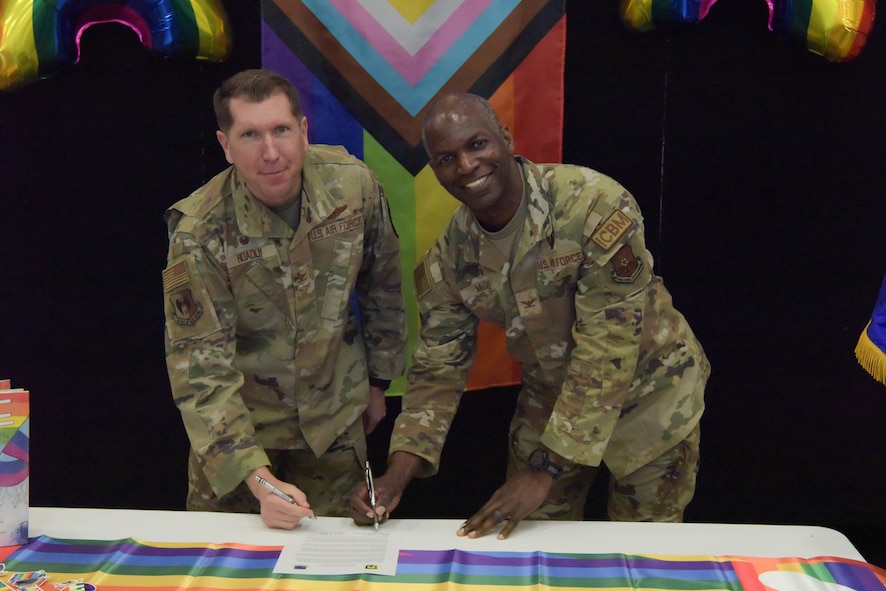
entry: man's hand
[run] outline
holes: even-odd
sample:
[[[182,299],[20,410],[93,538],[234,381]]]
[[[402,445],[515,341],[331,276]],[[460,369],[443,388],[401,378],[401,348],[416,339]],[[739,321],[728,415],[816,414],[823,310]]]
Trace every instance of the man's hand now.
[[[376,511],[380,523],[386,520],[399,504],[403,493],[407,485],[418,472],[422,461],[419,457],[407,452],[397,451],[392,457],[388,468],[382,477],[374,477],[374,485],[376,493]],[[365,483],[361,483],[354,490],[349,500],[351,516],[357,525],[368,525],[374,522],[368,495],[368,489]]]
[[[279,480],[272,475],[267,467],[262,467],[249,475],[245,481],[253,495],[260,501],[262,522],[269,528],[292,529],[298,525],[301,519],[314,516],[305,494],[296,486]],[[260,476],[296,502],[290,503],[262,485],[255,477]]]
[[[523,519],[542,504],[548,495],[554,479],[550,475],[527,468],[508,481],[494,493],[490,500],[474,515],[466,521],[458,531],[456,535],[474,538],[482,536],[499,526],[504,521],[508,521],[497,537],[501,540],[506,539]]]
[[[370,399],[367,407],[363,414],[363,423],[365,435],[368,435],[372,433],[380,422],[385,418],[386,414],[385,391],[379,387],[375,386],[370,386]]]

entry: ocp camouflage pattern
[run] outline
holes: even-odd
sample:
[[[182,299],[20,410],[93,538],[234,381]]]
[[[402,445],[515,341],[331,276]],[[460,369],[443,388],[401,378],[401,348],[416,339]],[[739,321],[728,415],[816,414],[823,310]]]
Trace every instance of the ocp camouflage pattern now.
[[[521,365],[523,384],[514,416],[528,421],[549,448],[578,464],[597,466],[603,460],[616,477],[625,476],[679,443],[698,424],[704,408],[703,391],[710,369],[707,357],[683,316],[673,307],[670,295],[653,271],[653,260],[645,245],[642,216],[633,196],[616,181],[594,170],[574,165],[538,165],[518,157],[524,173],[529,212],[515,248],[513,262],[494,245],[464,204],[455,212],[448,227],[414,269],[422,324],[400,416],[396,420],[390,450],[405,450],[424,458],[423,475],[434,473],[476,351],[479,319],[504,326],[509,354]]]
[[[297,231],[253,197],[231,167],[166,212],[170,238],[167,267],[163,274],[166,322],[166,357],[171,386],[195,455],[212,489],[203,493],[222,496],[235,488],[249,472],[269,463],[264,449],[310,449],[318,457],[351,425],[360,420],[369,400],[368,376],[388,381],[401,375],[405,366],[406,327],[399,258],[399,243],[381,185],[367,167],[340,147],[312,145],[308,150],[304,162],[301,220]]]

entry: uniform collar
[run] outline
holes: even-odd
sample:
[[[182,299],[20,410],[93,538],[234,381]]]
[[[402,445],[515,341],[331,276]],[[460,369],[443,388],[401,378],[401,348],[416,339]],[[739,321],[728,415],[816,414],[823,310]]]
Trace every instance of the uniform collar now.
[[[230,189],[234,206],[234,210],[239,231],[244,236],[254,238],[262,237],[275,238],[284,238],[292,235],[293,231],[286,223],[269,208],[259,201],[252,195],[236,168],[233,168],[230,178]]]
[[[527,195],[526,204],[527,210],[523,227],[514,254],[514,262],[518,261],[540,241],[547,240],[553,247],[554,239],[553,223],[550,218],[552,208],[549,193],[550,188],[539,167],[523,157],[515,156],[524,180],[524,189]],[[474,243],[478,244],[477,261],[485,267],[505,272],[509,263],[506,257],[497,249],[468,209],[464,206],[472,222],[468,227]]]
[[[554,226],[551,219],[550,187],[540,168],[525,158],[518,156],[517,160],[520,165],[524,177],[525,189],[528,193],[527,198],[527,212],[525,222],[515,254],[515,260],[519,260],[540,241],[547,240],[553,248],[554,241]]]
[[[232,167],[230,186],[238,227],[242,235],[249,237],[282,238],[291,238],[295,232],[278,216],[269,208],[255,198],[250,192],[236,169]],[[316,156],[310,146],[305,156],[302,177],[302,214],[298,234],[302,235],[337,212],[335,201],[319,177],[315,166]]]

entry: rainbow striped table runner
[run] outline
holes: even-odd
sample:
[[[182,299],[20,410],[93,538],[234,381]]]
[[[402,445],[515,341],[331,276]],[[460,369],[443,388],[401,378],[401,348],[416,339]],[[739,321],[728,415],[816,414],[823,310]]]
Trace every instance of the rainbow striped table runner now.
[[[239,544],[161,543],[130,539],[106,541],[68,540],[40,537],[21,547],[0,550],[5,570],[0,576],[0,588],[25,588],[15,582],[37,581],[39,588],[61,591],[100,591],[193,589],[202,591],[231,590],[404,591],[438,591],[468,588],[506,590],[595,588],[604,591],[714,591],[886,591],[886,570],[864,562],[830,557],[805,559],[726,556],[642,556],[618,554],[565,554],[541,552],[472,552],[460,550],[401,550],[396,576],[362,575],[311,577],[272,573],[282,547]]]

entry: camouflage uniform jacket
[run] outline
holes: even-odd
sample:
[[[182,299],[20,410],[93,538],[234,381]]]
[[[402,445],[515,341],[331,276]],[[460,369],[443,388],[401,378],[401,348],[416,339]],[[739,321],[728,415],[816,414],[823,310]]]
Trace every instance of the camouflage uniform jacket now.
[[[172,206],[166,213],[170,236],[167,266],[163,275],[166,323],[166,358],[171,387],[193,449],[218,497],[230,492],[251,471],[269,463],[264,449],[309,449],[319,457],[345,429],[360,419],[370,397],[368,377],[389,380],[401,375],[405,366],[406,331],[398,241],[380,183],[364,164],[339,147],[311,145],[305,155],[300,224],[297,231],[251,196],[234,168],[225,170],[196,192]],[[360,321],[350,295],[356,291]]]
[[[483,319],[504,327],[509,354],[523,367],[523,386],[517,406],[539,416],[532,424],[546,446],[578,464],[596,466],[603,460],[616,476],[628,475],[682,440],[698,422],[703,410],[703,385],[710,371],[707,358],[683,316],[674,307],[661,279],[652,273],[653,261],[645,246],[642,217],[634,198],[616,181],[588,168],[568,165],[540,165],[518,158],[524,174],[529,209],[511,260],[497,249],[464,204],[456,211],[447,229],[414,269],[422,326],[409,374],[402,412],[395,422],[390,451],[405,450],[423,458],[422,476],[437,471],[440,454],[475,354],[478,320]]]

